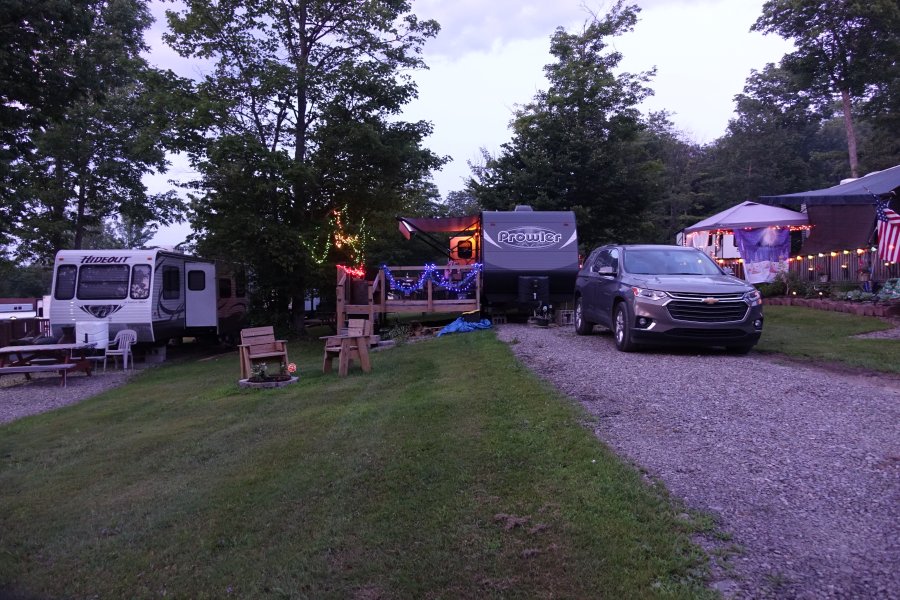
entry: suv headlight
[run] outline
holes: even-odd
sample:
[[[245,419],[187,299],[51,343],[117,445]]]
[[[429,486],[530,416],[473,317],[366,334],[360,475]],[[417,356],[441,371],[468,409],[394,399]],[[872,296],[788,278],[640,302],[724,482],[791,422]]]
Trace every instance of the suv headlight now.
[[[761,303],[761,294],[758,290],[754,289],[749,291],[744,294],[744,300],[751,306],[755,306]]]
[[[646,298],[653,300],[662,300],[668,297],[668,293],[661,291],[636,287],[631,287],[632,291],[636,297]]]

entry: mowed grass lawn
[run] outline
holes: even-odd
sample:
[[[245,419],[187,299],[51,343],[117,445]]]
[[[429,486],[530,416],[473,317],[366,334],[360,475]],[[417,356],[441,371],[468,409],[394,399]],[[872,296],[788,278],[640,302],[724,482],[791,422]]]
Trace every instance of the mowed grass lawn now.
[[[126,385],[80,404],[0,426],[0,597],[43,598],[699,598],[713,595],[704,588],[705,556],[689,542],[692,531],[708,519],[685,519],[660,488],[646,484],[638,471],[615,458],[584,425],[591,418],[523,368],[491,331],[448,336],[372,354],[374,372],[342,378],[321,373],[321,345],[313,342],[292,343],[289,352],[302,371],[300,383],[276,390],[238,390],[238,361],[235,353],[148,369]]]
[[[820,364],[824,363],[859,369],[889,373],[900,373],[900,338],[888,339],[860,338],[856,335],[888,329],[892,326],[881,319],[800,307],[782,306],[764,306],[765,323],[762,337],[755,352],[782,354],[792,358]]]

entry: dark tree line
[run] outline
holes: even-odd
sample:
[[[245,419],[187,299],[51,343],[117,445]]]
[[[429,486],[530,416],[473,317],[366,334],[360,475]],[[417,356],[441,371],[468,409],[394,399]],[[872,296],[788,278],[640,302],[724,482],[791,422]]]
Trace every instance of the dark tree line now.
[[[203,60],[213,68],[202,80],[183,80],[146,62],[144,35],[151,21],[146,0],[0,0],[0,251],[0,272],[11,273],[10,264],[47,264],[58,248],[138,246],[148,241],[156,227],[187,218],[194,228],[192,243],[199,253],[246,263],[255,280],[259,309],[299,328],[305,291],[333,289],[335,264],[415,263],[397,237],[394,214],[441,215],[510,208],[516,204],[576,211],[583,246],[609,241],[671,242],[679,229],[726,207],[756,196],[830,186],[842,178],[900,164],[900,12],[896,0],[768,0],[752,29],[793,39],[796,51],[749,74],[725,134],[704,147],[678,132],[665,112],[643,115],[638,106],[652,91],[653,73],[623,73],[612,40],[639,25],[639,8],[619,2],[605,15],[592,15],[578,31],[557,30],[550,39],[549,87],[518,109],[511,124],[511,138],[495,156],[485,153],[465,188],[440,200],[430,175],[446,161],[423,146],[431,124],[402,122],[402,110],[418,93],[408,73],[423,66],[420,50],[440,29],[435,22],[418,20],[405,0],[335,2],[328,0],[188,0],[168,11],[167,42],[184,57]],[[167,152],[186,152],[199,176],[179,192],[151,195],[142,181],[146,174],[165,172]],[[36,275],[15,286],[33,288],[41,278]]]
[[[721,139],[702,147],[678,132],[665,113],[642,115],[635,109],[652,85],[652,73],[615,75],[620,56],[611,49],[611,38],[635,27],[639,8],[618,2],[605,17],[591,19],[578,35],[558,30],[550,42],[554,62],[546,68],[550,87],[517,112],[512,123],[513,138],[494,156],[485,153],[481,164],[474,165],[467,189],[485,208],[510,208],[516,204],[577,211],[582,246],[611,241],[672,242],[681,228],[742,201],[764,195],[833,186],[841,179],[900,164],[900,83],[900,10],[895,0],[862,3],[849,0],[769,0],[753,29],[793,39],[797,48],[777,65],[771,64],[749,75],[743,92],[735,97],[735,115]]]

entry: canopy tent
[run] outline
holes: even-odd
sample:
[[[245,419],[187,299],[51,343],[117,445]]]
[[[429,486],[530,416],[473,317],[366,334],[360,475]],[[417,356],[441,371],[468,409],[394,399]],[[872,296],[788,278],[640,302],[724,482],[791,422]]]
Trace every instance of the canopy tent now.
[[[807,215],[791,210],[748,201],[746,201],[701,221],[685,229],[683,233],[690,233],[696,231],[723,230],[729,230],[747,228],[757,228],[775,226],[805,226],[809,224]]]
[[[869,174],[849,182],[828,188],[790,194],[759,197],[759,202],[767,204],[785,204],[830,205],[858,205],[862,204],[873,205],[877,196],[889,194],[900,188],[900,165]]]
[[[702,241],[705,237],[702,232],[733,233],[737,255],[743,259],[743,275],[751,284],[771,281],[781,272],[787,269],[790,250],[790,227],[807,227],[809,223],[807,215],[795,211],[749,201],[745,201],[685,229],[685,239],[692,238],[688,244],[706,251],[709,244]],[[720,258],[726,258],[725,251],[724,235],[719,235],[714,247],[714,253],[722,252]]]

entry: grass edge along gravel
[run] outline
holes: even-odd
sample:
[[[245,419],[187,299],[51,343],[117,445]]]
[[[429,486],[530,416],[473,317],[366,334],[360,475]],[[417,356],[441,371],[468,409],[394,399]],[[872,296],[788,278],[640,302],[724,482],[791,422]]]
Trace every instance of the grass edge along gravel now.
[[[637,470],[619,460],[582,425],[590,417],[519,364],[508,349],[491,331],[444,337],[372,354],[374,372],[342,378],[321,374],[321,347],[314,343],[293,343],[289,355],[300,366],[300,383],[275,390],[238,390],[236,354],[152,369],[124,386],[74,406],[15,422],[0,429],[0,540],[0,589],[26,597],[47,597],[334,598],[528,598],[551,597],[638,598],[692,598],[714,596],[705,586],[707,557],[689,541],[695,526],[683,518],[660,486],[647,485]]]
[[[760,341],[754,349],[761,354],[780,355],[821,366],[825,363],[867,371],[900,374],[900,339],[871,339],[855,337],[859,335],[892,328],[892,324],[879,318],[790,306],[768,306],[764,308],[765,325]]]

